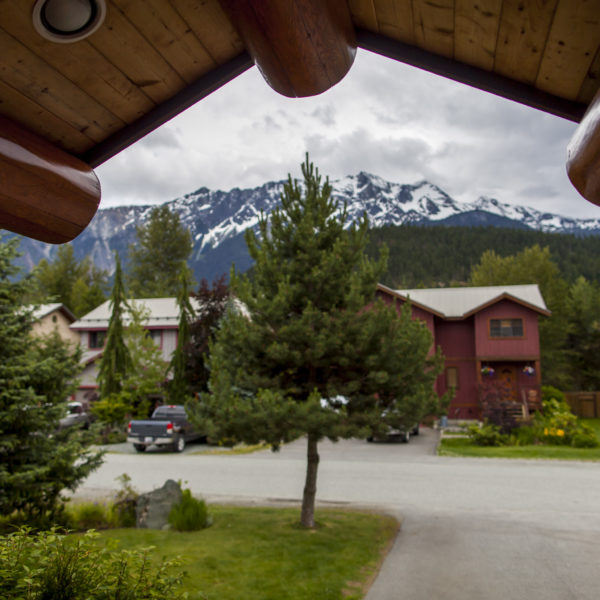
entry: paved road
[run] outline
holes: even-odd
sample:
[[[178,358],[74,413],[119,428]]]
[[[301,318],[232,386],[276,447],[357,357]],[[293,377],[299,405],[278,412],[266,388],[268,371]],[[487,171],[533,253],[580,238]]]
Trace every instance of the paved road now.
[[[322,503],[348,503],[380,507],[403,519],[402,531],[368,595],[367,600],[427,600],[431,599],[466,600],[597,600],[600,596],[600,464],[550,461],[517,461],[486,459],[459,459],[434,456],[435,432],[426,430],[408,444],[371,444],[358,440],[321,444],[317,499]],[[169,477],[186,481],[193,492],[214,501],[233,500],[241,502],[295,502],[301,497],[305,465],[304,444],[301,440],[287,446],[277,453],[267,451],[241,456],[220,456],[196,455],[192,446],[184,456],[162,452],[143,455],[110,453],[104,466],[89,478],[78,494],[92,496],[109,493],[117,476],[126,471],[140,491],[160,486]]]

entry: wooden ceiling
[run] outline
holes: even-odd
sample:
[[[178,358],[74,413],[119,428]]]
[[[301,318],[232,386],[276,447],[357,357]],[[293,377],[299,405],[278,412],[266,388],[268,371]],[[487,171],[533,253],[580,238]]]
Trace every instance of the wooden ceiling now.
[[[600,86],[600,0],[349,0],[346,7],[344,0],[131,0],[107,0],[106,17],[101,27],[87,39],[69,44],[54,43],[41,37],[32,26],[32,11],[36,0],[0,0],[0,115],[52,145],[94,167],[256,63],[271,86],[288,95],[307,95],[307,88],[278,86],[272,69],[275,62],[286,72],[315,73],[321,68],[333,85],[351,66],[355,45],[457,79],[578,122]],[[301,32],[305,43],[301,54],[293,54],[287,43],[295,32]],[[340,35],[322,25],[325,11],[335,27],[339,25]],[[306,43],[317,48],[314,60],[305,53]],[[337,75],[327,72],[327,63],[340,64]],[[281,8],[289,13],[276,16],[279,21],[267,20]],[[269,45],[271,54],[266,59],[260,45]],[[332,38],[340,38],[337,48],[331,48]],[[279,41],[268,36],[279,31]],[[245,28],[251,18],[257,23]]]

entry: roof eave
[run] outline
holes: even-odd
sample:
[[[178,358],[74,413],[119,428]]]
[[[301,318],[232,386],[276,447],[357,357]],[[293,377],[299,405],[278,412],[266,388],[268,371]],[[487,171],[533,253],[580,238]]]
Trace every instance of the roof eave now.
[[[463,316],[458,318],[462,319],[467,318],[484,309],[497,303],[502,300],[509,300],[541,314],[545,316],[549,316],[552,314],[550,310],[543,308],[513,295],[507,292],[503,292],[497,296],[465,313]]]

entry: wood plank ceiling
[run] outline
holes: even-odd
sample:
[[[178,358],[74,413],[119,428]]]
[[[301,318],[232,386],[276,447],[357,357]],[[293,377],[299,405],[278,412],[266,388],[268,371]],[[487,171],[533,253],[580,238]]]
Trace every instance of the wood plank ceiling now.
[[[54,43],[41,37],[32,26],[32,11],[36,0],[0,0],[0,114],[90,165],[95,166],[254,64],[232,16],[231,5],[253,4],[250,0],[223,0],[224,10],[219,0],[107,0],[106,19],[100,28],[87,39],[70,44]],[[385,0],[347,0],[351,19],[360,45],[400,59],[477,85],[478,78],[484,87],[522,101],[525,96],[547,98],[538,106],[578,121],[600,86],[600,0]],[[300,11],[315,0],[289,0]],[[318,0],[330,5],[344,0]],[[514,83],[517,93],[503,82]],[[566,109],[551,109],[553,102]]]

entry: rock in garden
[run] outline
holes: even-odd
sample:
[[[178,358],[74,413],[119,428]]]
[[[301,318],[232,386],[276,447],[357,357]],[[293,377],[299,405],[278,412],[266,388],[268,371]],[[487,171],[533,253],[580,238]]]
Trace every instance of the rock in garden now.
[[[136,526],[139,528],[162,529],[168,525],[168,515],[173,505],[179,503],[182,497],[182,491],[180,485],[173,480],[167,480],[162,488],[140,495],[137,502],[136,509]]]

